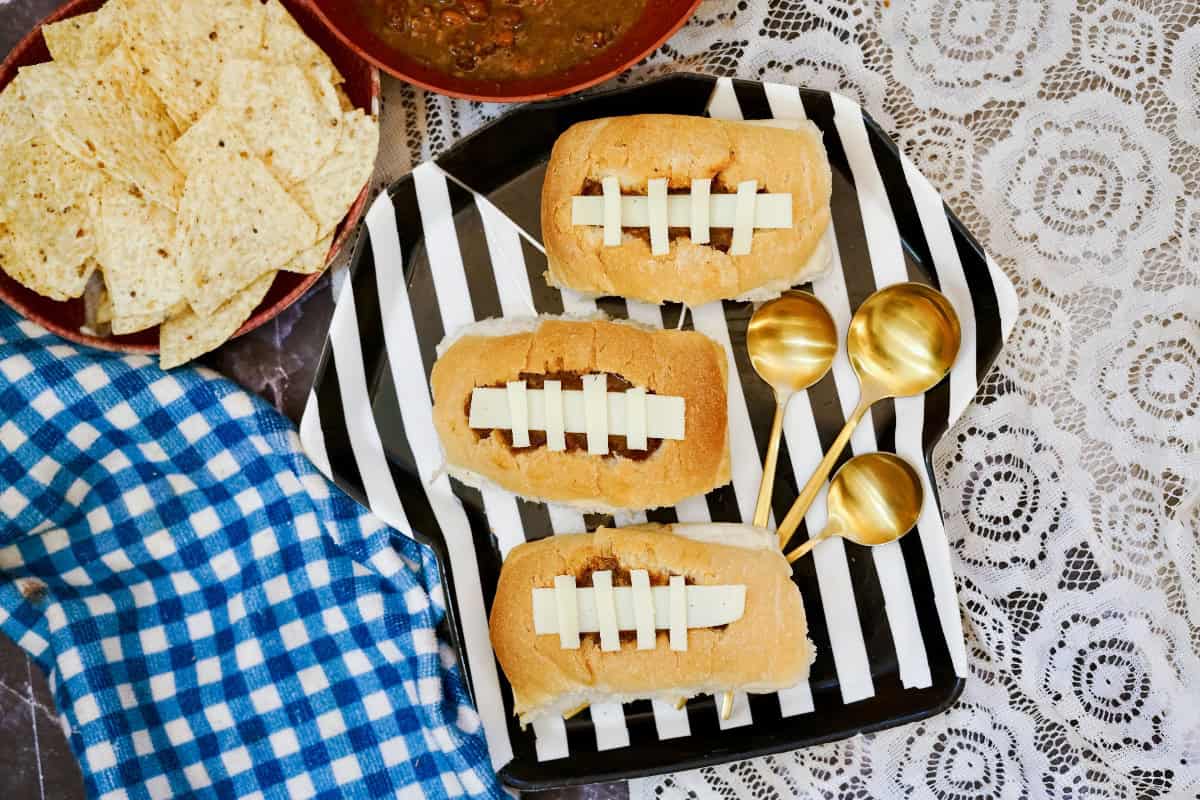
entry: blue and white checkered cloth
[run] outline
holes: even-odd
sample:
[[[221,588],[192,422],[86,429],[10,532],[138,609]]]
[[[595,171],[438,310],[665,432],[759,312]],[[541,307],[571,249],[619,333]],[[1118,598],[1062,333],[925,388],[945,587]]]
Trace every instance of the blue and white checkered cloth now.
[[[146,357],[102,354],[70,345],[0,306],[0,631],[26,649],[48,676],[91,797],[499,797],[482,732],[451,653],[434,633],[445,609],[432,553],[385,526],[328,483],[304,458],[291,425],[263,403],[212,373],[194,369],[163,373]]]

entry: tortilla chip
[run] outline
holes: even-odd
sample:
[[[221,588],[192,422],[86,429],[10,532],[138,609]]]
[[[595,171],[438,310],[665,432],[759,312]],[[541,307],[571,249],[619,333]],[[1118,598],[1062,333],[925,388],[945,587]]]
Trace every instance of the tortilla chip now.
[[[23,286],[38,294],[57,301],[64,301],[80,297],[96,267],[96,262],[89,258],[71,265],[65,261],[53,266],[36,243],[0,222],[0,269]]]
[[[227,110],[215,106],[210,109],[170,147],[168,154],[174,164],[186,175],[201,166],[208,158],[230,152],[249,155],[249,147]]]
[[[261,56],[276,63],[293,63],[305,69],[323,68],[329,71],[334,83],[340,84],[345,81],[325,52],[318,47],[303,31],[289,12],[278,0],[267,0],[264,7],[266,19]]]
[[[121,43],[120,12],[120,3],[115,0],[110,0],[97,11],[80,15],[44,26],[42,32],[48,49],[54,61],[75,65],[101,61]]]
[[[160,331],[160,366],[164,369],[169,369],[183,364],[218,347],[230,338],[242,325],[262,301],[273,283],[277,273],[270,270],[256,279],[208,316],[200,316],[190,309],[164,322]]]
[[[26,287],[57,301],[81,296],[95,265],[88,263],[96,248],[95,227],[96,208],[93,196],[103,176],[62,152],[45,134],[0,151],[0,217],[4,241],[0,249],[0,268]]]
[[[113,307],[114,331],[118,320],[141,325],[137,330],[156,324],[185,296],[181,271],[176,267],[175,248],[175,216],[169,211],[147,201],[135,187],[107,180],[99,193],[100,216],[97,254]],[[142,325],[148,319],[155,321]]]
[[[191,125],[214,103],[221,66],[230,59],[254,57],[260,51],[265,27],[265,11],[258,0],[128,0],[128,12],[122,17],[122,28],[125,41],[146,82],[167,107],[175,120]]]
[[[259,160],[230,152],[214,154],[189,175],[181,202],[179,259],[185,274],[193,277],[185,292],[191,307],[202,316],[212,315],[218,307],[266,271],[288,262],[317,239],[315,222],[288,195]]]
[[[291,261],[284,265],[281,269],[289,272],[301,274],[314,274],[324,269],[333,240],[334,235],[330,234],[294,257]]]
[[[81,329],[86,333],[104,338],[113,335],[124,335],[139,332],[160,324],[167,315],[159,314],[135,317],[114,318],[112,301],[100,273],[96,271],[90,281],[83,297],[85,305],[85,325]]]
[[[19,74],[0,94],[0,150],[12,146],[24,144],[42,131],[28,104],[22,89],[23,79]]]
[[[162,324],[166,318],[166,314],[150,314],[146,315],[135,315],[124,317],[116,316],[111,319],[111,331],[113,335],[128,335],[146,330]]]
[[[334,81],[334,74],[329,67],[317,67],[307,70],[308,82],[313,88],[318,100],[328,117],[340,119],[346,109],[343,108],[341,98],[344,94],[341,88]]]
[[[290,188],[290,193],[318,223],[318,235],[324,237],[336,228],[359,193],[371,177],[379,140],[379,128],[377,119],[356,110],[343,115],[343,136],[331,157],[307,180]]]
[[[97,68],[76,68],[52,62],[21,69],[23,93],[32,110],[58,145],[84,163],[104,171],[117,180],[134,184],[150,199],[167,208],[175,209],[183,180],[166,156],[165,149],[178,135],[177,129],[153,94],[137,79],[135,68],[123,48],[118,48]]]
[[[260,158],[286,186],[309,177],[331,156],[341,137],[342,116],[330,110],[300,67],[289,64],[274,64],[253,60],[240,59],[228,62],[222,71],[217,103],[229,112],[243,134],[253,153]]]

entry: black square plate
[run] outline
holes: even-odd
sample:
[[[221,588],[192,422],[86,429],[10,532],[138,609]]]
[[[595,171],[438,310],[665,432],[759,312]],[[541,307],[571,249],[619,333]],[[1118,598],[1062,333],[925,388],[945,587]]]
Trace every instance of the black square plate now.
[[[918,720],[946,709],[962,691],[966,660],[950,558],[927,462],[934,444],[970,401],[1011,327],[1017,305],[1012,287],[881,129],[846,98],[798,88],[676,74],[632,88],[519,108],[459,143],[437,160],[395,183],[372,209],[336,313],[301,431],[305,450],[345,491],[437,551],[447,588],[448,634],[458,650],[502,780],[526,790],[627,778],[774,753]],[[822,130],[833,170],[833,272],[808,287],[824,299],[843,328],[851,313],[876,287],[907,279],[932,284],[951,297],[964,327],[963,348],[951,375],[923,398],[878,404],[851,445],[898,452],[926,465],[927,511],[916,530],[887,553],[838,544],[798,563],[794,577],[802,592],[817,654],[807,691],[740,697],[734,726],[722,726],[712,697],[696,698],[676,717],[647,701],[577,715],[536,743],[534,729],[520,730],[511,714],[511,693],[486,642],[486,620],[502,559],[493,529],[517,524],[529,540],[563,529],[562,521],[541,504],[491,499],[438,473],[440,454],[428,420],[428,376],[443,334],[464,322],[510,313],[559,313],[579,306],[543,281],[544,255],[512,225],[538,238],[540,186],[552,143],[569,125],[587,118],[648,112],[733,117],[807,116]],[[774,405],[771,392],[752,371],[744,348],[750,303],[727,302],[688,313],[684,322],[725,342],[736,370],[729,401],[735,483],[711,493],[686,513],[722,521],[749,520]],[[857,397],[843,353],[833,372],[792,404],[774,497],[774,518],[781,519],[809,470],[836,434]],[[608,297],[597,303],[607,314],[677,325],[684,310],[668,304],[658,310]],[[676,508],[649,512],[650,520],[675,521]],[[613,519],[588,516],[589,529]],[[508,516],[489,520],[503,504]]]

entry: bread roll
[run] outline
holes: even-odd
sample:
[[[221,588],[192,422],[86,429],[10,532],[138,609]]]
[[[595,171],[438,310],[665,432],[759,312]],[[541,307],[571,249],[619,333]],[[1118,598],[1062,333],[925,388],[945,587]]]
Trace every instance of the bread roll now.
[[[803,603],[790,568],[769,531],[747,525],[679,524],[666,526],[643,525],[620,529],[602,528],[593,534],[559,535],[515,547],[504,563],[490,617],[491,640],[500,664],[514,691],[514,711],[525,724],[544,714],[560,714],[583,703],[624,702],[651,697],[674,703],[678,698],[736,690],[767,692],[789,687],[807,679],[814,652],[808,639]],[[538,635],[534,632],[532,589],[551,587],[557,575],[576,575],[577,586],[589,586],[591,569],[612,569],[617,585],[623,571],[648,569],[655,584],[663,585],[669,575],[683,575],[690,585],[745,585],[745,603],[743,616],[721,628],[689,629],[687,651],[675,651],[668,646],[668,632],[659,629],[655,649],[639,650],[631,637],[623,636],[619,651],[601,651],[596,634],[583,634],[579,649],[562,649],[558,635]]]
[[[547,170],[542,195],[542,230],[549,266],[548,283],[592,295],[616,295],[652,303],[679,301],[694,306],[721,299],[767,300],[826,271],[831,255],[823,240],[830,221],[831,172],[818,128],[809,121],[781,122],[789,128],[688,116],[642,115],[585,121],[572,126],[556,141]],[[653,256],[646,228],[622,228],[620,246],[604,246],[602,227],[572,224],[573,196],[598,193],[601,181],[610,175],[618,178],[622,194],[646,195],[650,178],[667,178],[670,191],[690,191],[693,179],[712,180],[712,192],[733,193],[741,181],[756,180],[760,192],[792,194],[792,228],[754,230],[749,254],[729,255],[730,230],[713,228],[711,244],[693,244],[687,228],[672,228],[668,254]]]
[[[727,437],[727,361],[722,346],[698,332],[650,329],[630,322],[544,316],[535,318],[490,320],[469,327],[443,342],[431,379],[434,401],[434,422],[442,444],[449,474],[476,488],[491,482],[530,500],[562,503],[587,511],[637,510],[670,505],[730,482],[730,461]],[[554,452],[545,445],[545,436],[528,448],[514,448],[508,431],[478,430],[469,425],[470,406],[475,387],[503,387],[508,381],[527,380],[534,387],[543,376],[565,377],[604,373],[655,394],[685,399],[683,440],[650,440],[650,449],[642,453],[623,449],[624,437],[609,436],[610,454],[590,455],[579,434],[567,434],[570,451]]]

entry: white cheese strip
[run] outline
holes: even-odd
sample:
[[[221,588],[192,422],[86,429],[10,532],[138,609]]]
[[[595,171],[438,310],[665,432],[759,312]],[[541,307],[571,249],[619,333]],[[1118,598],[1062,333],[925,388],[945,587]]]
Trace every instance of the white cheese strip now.
[[[651,251],[653,255],[665,255],[669,253],[667,186],[667,178],[657,178],[648,180],[647,188],[648,208],[649,215],[648,226],[650,231]]]
[[[765,193],[756,195],[753,220],[755,229],[784,229],[792,227],[792,195],[788,193]],[[577,225],[602,226],[604,221],[604,198],[597,196],[573,196],[572,224]],[[709,227],[714,228],[734,228],[737,203],[737,194],[711,194],[709,198]],[[621,199],[622,227],[627,228],[649,228],[649,197],[624,195]],[[667,196],[668,227],[690,228],[692,222],[692,199],[689,195],[676,194]]]
[[[690,197],[690,237],[692,242],[698,244],[707,244],[710,240],[710,198],[711,182],[703,179],[697,179],[692,181]]]
[[[548,408],[561,410],[563,431],[570,433],[588,433],[588,425],[584,391],[550,389],[548,380],[546,390],[531,389],[526,392],[529,430],[545,430],[549,440],[552,411],[548,412]],[[647,394],[644,399],[646,434],[648,438],[674,440],[684,440],[686,403],[683,397]],[[479,429],[510,429],[512,424],[509,407],[507,388],[477,388],[473,390],[468,426]],[[604,392],[607,410],[608,434],[618,436],[629,436],[628,400],[626,392]],[[557,403],[552,399],[556,392],[562,401]]]
[[[512,436],[513,447],[530,447],[526,383],[522,381],[509,381],[506,386],[506,390],[509,408]]]
[[[745,255],[750,253],[753,233],[757,193],[757,180],[739,182],[736,198],[735,215],[732,237],[732,241],[729,252],[732,255]]]
[[[625,393],[626,403],[625,435],[627,447],[632,450],[646,450],[648,446],[646,427],[646,390],[640,386],[628,389]]]
[[[632,570],[630,576],[633,593],[633,606],[635,626],[637,641],[637,649],[641,650],[654,649],[656,645],[655,621],[656,611],[649,581],[649,576],[647,570]]]
[[[560,647],[564,649],[580,649],[580,639],[579,620],[575,577],[571,575],[561,575],[554,578],[554,590]]]
[[[674,651],[686,651],[688,643],[687,631],[688,627],[687,622],[686,588],[684,577],[679,575],[672,575],[669,580],[669,637],[670,649]]]
[[[538,392],[539,406],[543,411],[543,425],[547,438],[547,446],[550,451],[559,452],[565,451],[566,447],[565,436],[565,428],[563,416],[563,398],[561,390],[561,382],[556,380],[545,380],[543,386],[543,390]],[[474,413],[474,401],[471,408]]]
[[[603,219],[604,228],[603,239],[605,246],[617,246],[621,244],[622,210],[619,180],[613,175],[602,179]]]
[[[699,629],[729,624],[744,616],[745,585],[736,585],[685,586],[686,620],[689,629]],[[557,602],[553,588],[536,588],[532,590],[535,633],[539,635],[556,634],[558,630]],[[595,587],[577,587],[576,591],[579,633],[600,633],[598,594]],[[633,595],[635,591],[630,587],[613,587],[612,592],[618,631],[636,631]],[[654,629],[670,630],[670,590],[668,586],[656,586],[650,588],[654,609]]]
[[[600,647],[602,651],[615,651],[620,649],[619,634],[616,605],[612,582],[612,574],[610,570],[596,572],[592,574],[594,600],[598,630],[600,637]]]
[[[588,453],[594,455],[604,455],[608,453],[608,439],[609,433],[607,395],[607,376],[603,374],[597,375],[586,375],[582,377],[585,412],[585,427],[587,438]]]

